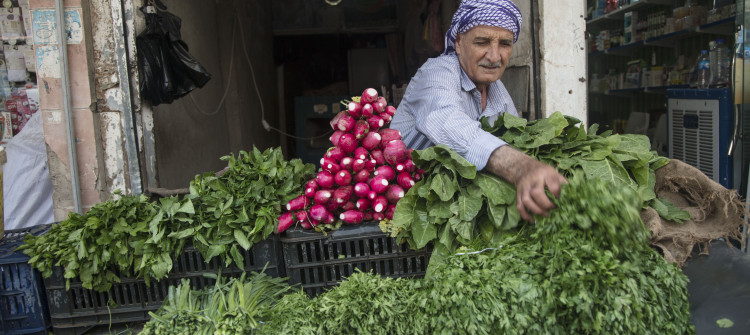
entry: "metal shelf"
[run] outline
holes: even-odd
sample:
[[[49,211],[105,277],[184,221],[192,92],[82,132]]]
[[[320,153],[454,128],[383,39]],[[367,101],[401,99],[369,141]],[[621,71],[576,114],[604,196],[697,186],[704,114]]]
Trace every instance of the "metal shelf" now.
[[[625,6],[606,14],[596,18],[591,19],[587,21],[587,26],[593,26],[598,25],[602,23],[614,21],[623,20],[625,13],[631,11],[636,10],[642,7],[649,5],[673,5],[675,1],[671,0],[640,0],[629,5]]]

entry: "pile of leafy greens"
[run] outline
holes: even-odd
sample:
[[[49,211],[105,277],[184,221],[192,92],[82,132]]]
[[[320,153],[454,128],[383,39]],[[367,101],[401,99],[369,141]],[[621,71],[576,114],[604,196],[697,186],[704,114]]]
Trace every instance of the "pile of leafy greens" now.
[[[215,285],[199,290],[193,290],[189,279],[183,279],[178,287],[170,286],[167,298],[159,309],[155,312],[150,312],[151,320],[144,325],[143,330],[138,334],[147,335],[161,334],[165,335],[202,334],[220,334],[233,335],[252,334],[259,326],[263,319],[263,314],[285,294],[292,292],[292,287],[288,285],[284,279],[271,277],[262,273],[243,274],[238,278],[218,278]]]
[[[262,152],[255,147],[251,152],[240,152],[239,157],[227,156],[221,158],[228,162],[228,171],[220,176],[210,173],[197,176],[190,184],[190,194],[182,198],[175,197],[163,198],[156,202],[151,201],[145,196],[126,196],[96,204],[85,214],[71,213],[67,219],[53,225],[47,233],[39,236],[27,235],[21,248],[30,258],[29,263],[47,277],[52,275],[54,266],[62,266],[68,288],[72,279],[80,279],[84,288],[105,291],[109,290],[112,284],[120,281],[120,276],[144,278],[146,283],[166,277],[172,268],[172,259],[181,252],[184,246],[191,245],[199,250],[206,262],[219,255],[227,267],[233,262],[244,264],[240,248],[247,250],[256,242],[266,239],[274,230],[282,205],[302,192],[303,185],[314,173],[315,167],[298,159],[284,160],[280,148],[271,148]]]
[[[374,274],[356,273],[336,287],[314,298],[298,293],[285,296],[270,310],[260,331],[264,334],[357,334],[694,334],[690,316],[686,277],[675,264],[668,263],[648,245],[648,232],[638,216],[642,201],[636,190],[601,179],[588,180],[576,172],[562,188],[553,213],[533,224],[522,224],[516,229],[505,230],[493,237],[497,243],[494,247],[476,251],[462,247],[435,266],[426,278],[410,280],[383,278]]]
[[[400,242],[408,242],[413,249],[420,249],[430,243],[434,244],[433,259],[439,260],[462,246],[479,249],[497,244],[505,230],[516,228],[522,220],[516,206],[516,193],[514,185],[492,174],[476,171],[476,167],[447,147],[439,145],[427,149],[414,151],[412,157],[416,165],[425,170],[424,178],[408,191],[398,204],[392,222],[380,225]],[[586,179],[605,181],[634,190],[642,200],[640,208],[651,206],[664,218],[675,221],[688,219],[689,215],[665,200],[657,198],[654,191],[655,170],[667,164],[669,160],[651,151],[649,139],[642,135],[597,133],[597,126],[593,125],[587,130],[578,120],[558,112],[545,119],[530,121],[507,114],[500,116],[492,126],[483,119],[483,128],[518,149],[537,159],[553,166],[565,176],[570,176],[577,170],[581,170]]]

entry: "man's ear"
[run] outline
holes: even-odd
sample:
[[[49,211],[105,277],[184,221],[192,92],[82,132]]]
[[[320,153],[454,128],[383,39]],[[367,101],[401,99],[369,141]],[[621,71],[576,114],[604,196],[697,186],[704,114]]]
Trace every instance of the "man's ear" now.
[[[457,34],[455,38],[455,51],[457,55],[461,55],[460,54],[459,48],[460,49],[459,45],[461,41],[462,34]]]

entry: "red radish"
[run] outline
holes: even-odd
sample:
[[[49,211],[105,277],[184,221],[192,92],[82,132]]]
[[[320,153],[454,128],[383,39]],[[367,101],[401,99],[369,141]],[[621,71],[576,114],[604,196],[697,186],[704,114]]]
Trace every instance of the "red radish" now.
[[[372,200],[376,199],[378,196],[377,192],[376,192],[372,190],[370,191],[369,191],[367,195],[367,199]]]
[[[372,203],[372,207],[375,212],[380,213],[384,212],[387,208],[388,204],[388,201],[385,196],[378,196]]]
[[[394,204],[390,204],[386,210],[385,213],[385,217],[388,219],[393,220],[394,214],[396,209],[396,205]]]
[[[376,176],[383,176],[386,180],[390,181],[394,179],[396,176],[394,169],[387,165],[382,165],[378,167],[377,167],[374,173],[372,173]]]
[[[387,106],[385,110],[385,114],[386,113],[392,117],[394,114],[395,116],[396,108],[393,106]]]
[[[373,213],[373,220],[378,221],[380,221],[384,219],[385,217],[383,213]]]
[[[333,194],[330,190],[324,189],[316,192],[314,196],[314,202],[317,204],[326,204],[332,198]]]
[[[278,218],[278,224],[276,230],[276,234],[281,233],[290,227],[294,222],[294,213],[290,212],[287,212],[283,214]]]
[[[340,138],[345,132],[338,130],[336,130],[329,138],[329,139],[333,144],[334,146],[338,146],[339,140]]]
[[[317,190],[318,188],[318,184],[316,179],[310,179],[306,184],[306,188],[313,188]]]
[[[321,167],[323,170],[328,171],[335,174],[336,173],[341,169],[339,165],[333,160],[327,157],[323,157],[320,161]]]
[[[331,172],[324,170],[318,173],[316,177],[317,184],[322,188],[332,188],[334,185],[334,176]]]
[[[345,157],[340,160],[340,166],[342,170],[352,170],[352,167],[354,160],[352,157]]]
[[[375,159],[365,160],[365,170],[367,170],[369,172],[373,172],[375,168],[377,165]]]
[[[408,158],[408,152],[406,146],[402,141],[398,140],[393,140],[395,141],[388,142],[383,150],[383,154],[387,163],[394,165],[401,163],[405,163]]]
[[[354,185],[354,194],[359,197],[361,198],[365,198],[370,191],[370,187],[364,182],[359,182]]]
[[[368,170],[364,169],[362,169],[354,175],[353,180],[353,182],[357,183],[360,182],[366,182],[368,181],[370,176],[370,172]]]
[[[322,205],[321,204],[317,204],[312,206],[310,210],[309,215],[310,218],[315,221],[324,221],[329,213],[327,209]]]
[[[378,98],[378,94],[376,89],[372,88],[366,88],[361,95],[361,103],[371,103],[376,102]]]
[[[366,198],[361,198],[357,200],[355,204],[357,209],[363,211],[370,208],[370,201]]]
[[[287,203],[286,206],[287,211],[295,211],[300,210],[306,208],[309,204],[309,198],[307,198],[304,194],[299,196],[298,196]]]
[[[368,150],[366,148],[362,147],[357,147],[354,151],[354,158],[358,159],[362,159],[364,160],[368,158],[369,154]]]
[[[354,127],[353,133],[356,139],[362,139],[369,131],[369,125],[367,121],[363,120],[357,120]]]
[[[417,172],[416,174],[415,172],[414,179],[417,181],[421,180],[423,176],[423,175]]]
[[[335,201],[331,201],[324,205],[329,212],[333,213],[334,212],[341,207],[342,204],[340,204]]]
[[[408,160],[404,163],[405,171],[412,172],[416,169],[416,167],[412,159],[406,159]],[[411,158],[411,151],[409,151],[409,155]]]
[[[360,103],[352,101],[347,105],[348,109],[349,115],[356,119],[360,117],[361,115],[362,106]]]
[[[295,213],[295,217],[297,222],[302,222],[310,220],[308,218],[309,213],[305,210],[301,210]]]
[[[335,216],[330,212],[329,211],[326,217],[325,220],[322,221],[327,224],[331,224],[335,222]]]
[[[349,115],[343,115],[338,121],[336,129],[346,132],[350,132],[354,129],[355,123],[355,121],[353,117]]]
[[[316,225],[319,223],[309,220],[311,221],[301,221],[300,224],[301,225],[303,229],[312,229],[314,223]]]
[[[401,186],[394,184],[388,186],[388,188],[386,192],[386,197],[389,201],[390,203],[394,204],[398,202],[403,197],[405,193],[403,188]]]
[[[405,171],[405,164],[402,164],[400,163],[395,165],[395,169],[397,172],[401,172]]]
[[[381,117],[377,115],[373,115],[366,119],[370,127],[370,132],[375,132],[382,128],[385,124],[385,122]]]
[[[379,97],[378,101],[372,104],[373,105],[374,113],[377,114],[383,113],[385,109],[387,104],[384,97]]]
[[[352,224],[356,224],[361,223],[364,219],[364,213],[358,210],[348,210],[342,213],[341,213],[339,218],[346,223]]]
[[[356,209],[356,203],[352,201],[349,201],[347,202],[341,206],[341,210],[344,211],[353,210],[351,209]]]
[[[399,186],[400,186],[406,191],[407,191],[415,184],[415,180],[413,178],[410,173],[405,171],[398,174],[397,178],[397,182]]]
[[[348,186],[344,186],[337,188],[339,189],[334,190],[332,199],[337,203],[342,205],[348,201],[351,197],[351,195],[353,190],[353,186],[349,185]]]
[[[367,103],[363,105],[361,112],[361,116],[365,118],[369,118],[374,115],[374,107],[369,103]]]
[[[374,105],[380,104],[382,106],[382,110],[377,113],[381,113],[385,111],[385,109],[388,105],[387,101],[384,96],[379,96],[375,104]]]
[[[401,133],[397,130],[389,128],[385,128],[379,130],[382,139],[381,142],[381,146],[383,146],[389,142],[395,140],[402,140]]]
[[[367,210],[369,211],[366,211],[364,217],[364,221],[372,221],[373,219],[373,214],[374,214],[371,210]]]
[[[342,170],[335,174],[335,183],[340,186],[343,186],[351,184],[352,178],[351,173],[347,170]]]
[[[317,189],[312,187],[309,187],[305,189],[305,196],[308,198],[312,198],[317,191]]]
[[[388,180],[385,177],[381,176],[375,176],[370,182],[370,189],[378,194],[382,194],[382,193],[386,192],[387,188],[388,188],[389,184]]]
[[[363,148],[369,151],[370,151],[377,148],[380,144],[381,140],[381,136],[379,133],[375,132],[368,132],[366,136],[362,139],[362,143],[361,144]]]
[[[392,116],[386,113],[382,113],[378,115],[383,119],[386,124],[390,123],[392,119]]]
[[[325,157],[327,157],[333,160],[334,162],[338,162],[346,156],[346,153],[339,147],[332,147],[326,152]]]
[[[379,149],[375,149],[370,152],[371,157],[375,160],[375,164],[379,166],[384,164],[386,163],[385,158],[383,154],[383,151]]]
[[[340,147],[345,153],[349,153],[355,150],[357,147],[358,142],[354,135],[350,133],[344,133],[346,134],[342,134],[340,140],[339,138],[339,143],[338,147]]]
[[[365,165],[365,161],[361,159],[355,159],[353,163],[352,162],[352,166],[351,170],[356,173],[364,169]]]

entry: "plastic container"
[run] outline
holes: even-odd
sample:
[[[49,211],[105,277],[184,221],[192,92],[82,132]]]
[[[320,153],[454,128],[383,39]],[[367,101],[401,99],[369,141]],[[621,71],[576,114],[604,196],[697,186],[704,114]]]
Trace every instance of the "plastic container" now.
[[[729,52],[725,44],[723,39],[717,39],[714,44],[710,52],[712,77],[711,86],[726,86],[729,82],[730,78],[731,64],[728,57]]]
[[[692,82],[692,86],[702,89],[708,88],[710,84],[711,80],[711,72],[709,55],[707,50],[701,50],[701,53],[697,60],[696,64],[694,68],[694,79]]]
[[[401,245],[381,231],[376,222],[368,222],[353,226],[344,226],[337,230],[326,235],[314,231],[297,229],[287,230],[281,237],[289,284],[300,284],[304,291],[312,296],[322,293],[326,289],[333,287],[359,269],[365,272],[371,272],[388,277],[423,277],[432,252],[431,246],[418,250],[411,250],[407,244]]]
[[[0,334],[14,335],[19,334],[47,334],[50,326],[49,313],[41,274],[28,264],[29,257],[19,251],[14,250],[23,243],[23,237],[28,234],[38,235],[46,232],[50,225],[41,225],[22,229],[5,231],[5,236],[0,242]]]
[[[274,235],[268,239],[255,244],[249,251],[241,250],[245,262],[240,269],[234,263],[229,267],[225,267],[223,262],[219,257],[215,257],[207,264],[198,250],[188,246],[173,262],[173,267],[168,276],[157,282],[152,280],[148,286],[142,278],[121,278],[121,283],[115,283],[108,292],[97,292],[83,288],[80,281],[71,282],[69,291],[67,290],[62,268],[56,267],[51,277],[45,279],[46,292],[48,301],[52,326],[55,335],[82,334],[96,327],[105,328],[120,328],[130,323],[141,323],[150,320],[149,312],[157,310],[167,297],[169,285],[179,285],[182,279],[189,278],[193,289],[200,289],[215,284],[215,280],[204,276],[204,273],[220,274],[224,277],[237,276],[246,271],[260,272],[266,266],[265,274],[276,277],[285,277],[280,240]]]

